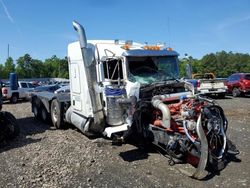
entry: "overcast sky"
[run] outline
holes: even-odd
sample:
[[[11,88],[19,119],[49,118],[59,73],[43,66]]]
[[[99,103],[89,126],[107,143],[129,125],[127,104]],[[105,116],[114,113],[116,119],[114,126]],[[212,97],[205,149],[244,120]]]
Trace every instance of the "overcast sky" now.
[[[181,57],[186,53],[196,58],[200,58],[205,54],[222,50],[245,53],[250,53],[250,1],[246,0],[229,1],[223,0],[212,1],[188,0],[110,0],[40,0],[0,0],[0,63],[6,62],[7,54],[7,46],[10,45],[10,55],[14,60],[28,52],[35,59],[39,59],[43,60],[57,54],[59,58],[67,55],[67,44],[78,39],[72,25],[72,21],[76,20],[82,24],[86,30],[87,39],[118,39],[131,40],[143,43],[146,42],[150,43],[165,42],[179,52]]]

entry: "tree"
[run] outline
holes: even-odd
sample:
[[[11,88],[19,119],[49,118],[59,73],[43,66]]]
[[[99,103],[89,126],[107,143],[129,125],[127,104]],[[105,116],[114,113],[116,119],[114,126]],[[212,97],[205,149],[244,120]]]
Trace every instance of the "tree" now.
[[[63,78],[69,78],[68,62],[67,57],[66,56],[65,58],[60,60],[59,70],[59,74],[58,77]]]
[[[45,60],[44,64],[47,75],[45,76],[50,77],[55,77],[68,78],[68,63],[66,58],[62,59],[58,58],[56,55],[52,56],[52,57]]]
[[[31,66],[31,71],[32,69],[31,76],[33,78],[40,78],[45,77],[45,73],[44,66],[43,62],[41,60],[33,59],[30,66]]]
[[[1,63],[0,65],[0,81],[3,77],[4,79],[3,75],[4,69],[4,67]]]
[[[3,69],[2,72],[2,78],[6,78],[4,79],[8,78],[8,77],[11,72],[15,72],[15,65],[13,60],[10,56],[6,61],[2,69]]]
[[[16,71],[20,78],[31,78],[32,70],[31,66],[32,62],[32,59],[30,55],[29,54],[25,54],[25,55],[17,59],[17,66]]]

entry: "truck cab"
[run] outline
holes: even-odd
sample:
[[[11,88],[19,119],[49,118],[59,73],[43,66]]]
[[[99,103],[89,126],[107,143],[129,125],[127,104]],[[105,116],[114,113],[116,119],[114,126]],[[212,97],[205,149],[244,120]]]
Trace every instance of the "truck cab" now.
[[[145,45],[130,41],[108,40],[87,40],[86,45],[87,51],[83,52],[79,42],[75,42],[68,45],[68,58],[70,74],[71,107],[70,116],[70,120],[73,124],[77,124],[80,129],[85,129],[81,126],[87,122],[87,118],[94,118],[94,125],[88,127],[88,129],[103,132],[110,137],[112,133],[111,129],[122,131],[126,130],[132,120],[132,114],[131,103],[135,102],[147,97],[152,99],[153,93],[141,92],[150,86],[156,87],[158,85],[158,90],[167,90],[170,95],[174,95],[193,94],[183,86],[187,83],[182,83],[177,80],[179,76],[178,59],[178,53],[161,45]],[[75,119],[84,119],[81,117],[86,117],[85,123]],[[109,126],[104,130],[105,127],[103,123]],[[82,54],[86,54],[84,58]],[[85,62],[92,62],[88,64]]]

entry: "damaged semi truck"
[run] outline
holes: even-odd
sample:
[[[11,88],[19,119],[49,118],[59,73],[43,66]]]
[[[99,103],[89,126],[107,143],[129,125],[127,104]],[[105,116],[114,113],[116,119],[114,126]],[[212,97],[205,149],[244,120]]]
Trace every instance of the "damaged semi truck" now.
[[[103,135],[110,138],[116,135],[122,135],[116,139],[126,143],[133,136],[144,143],[150,143],[159,147],[169,155],[173,162],[184,162],[189,163],[198,169],[190,176],[200,179],[204,170],[220,170],[224,168],[227,154],[234,146],[227,138],[226,134],[228,123],[222,108],[214,103],[214,101],[195,94],[193,86],[189,83],[179,79],[178,53],[169,48],[159,45],[143,45],[132,41],[106,40],[87,40],[84,29],[79,23],[73,22],[74,29],[78,32],[79,41],[69,44],[68,49],[68,58],[70,81],[70,92],[57,94],[41,92],[32,94],[32,110],[35,116],[44,120],[51,119],[55,127],[62,128],[66,122],[72,124],[87,135]],[[239,152],[234,148],[233,155]]]

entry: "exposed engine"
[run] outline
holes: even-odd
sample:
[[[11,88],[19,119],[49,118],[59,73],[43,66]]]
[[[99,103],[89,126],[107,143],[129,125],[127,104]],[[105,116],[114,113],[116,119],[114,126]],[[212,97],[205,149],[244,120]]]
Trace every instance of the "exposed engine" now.
[[[214,171],[221,170],[225,167],[227,150],[228,149],[227,138],[225,133],[227,129],[227,120],[222,109],[211,100],[197,95],[182,95],[172,96],[168,94],[160,95],[162,94],[153,96],[150,101],[148,96],[137,103],[135,112],[133,116],[133,123],[129,132],[124,138],[129,137],[132,135],[136,135],[136,140],[144,144],[147,143],[152,143],[168,154],[171,164],[180,163],[188,163],[197,168],[196,172],[191,175],[195,178],[200,178],[203,170]]]

